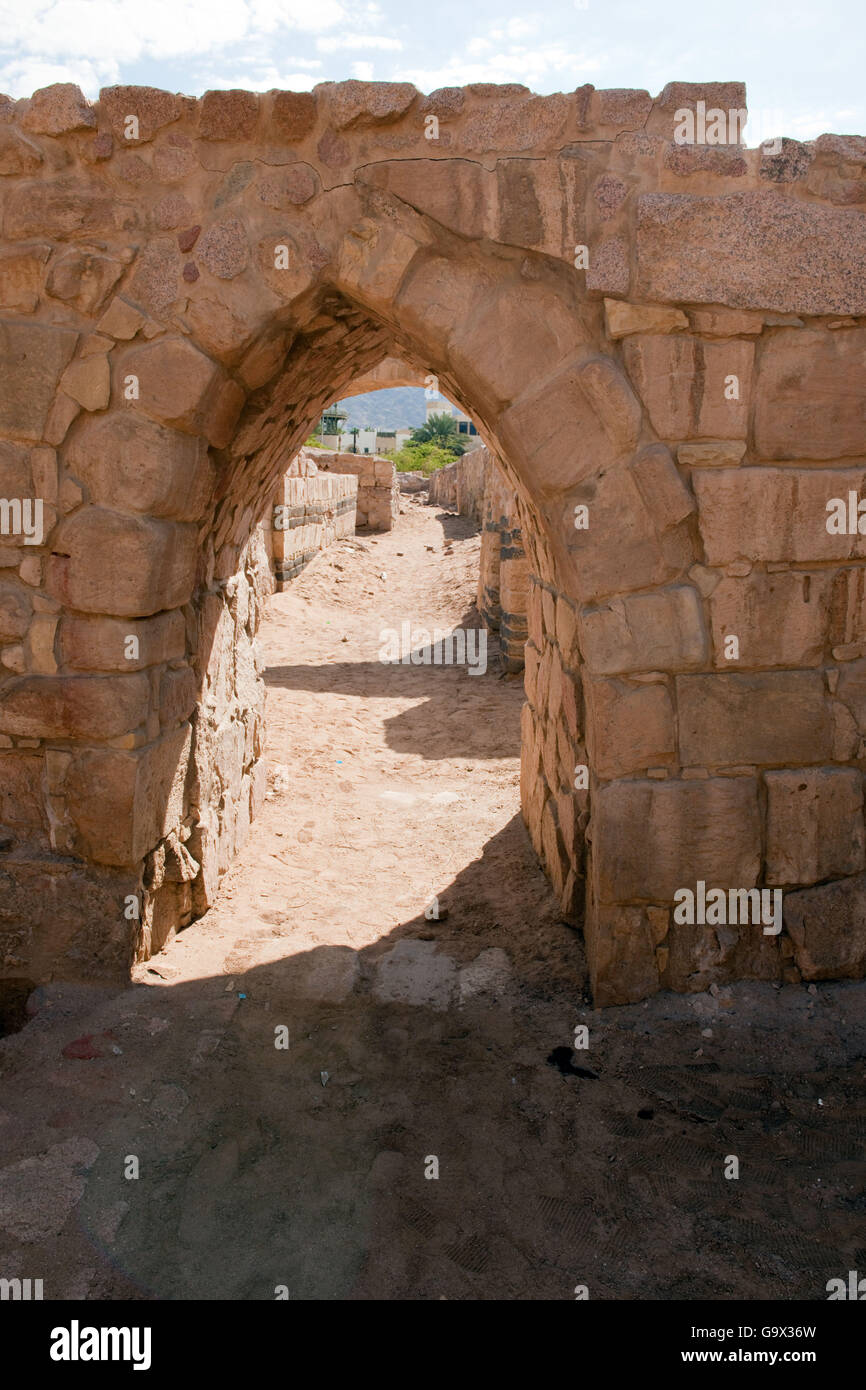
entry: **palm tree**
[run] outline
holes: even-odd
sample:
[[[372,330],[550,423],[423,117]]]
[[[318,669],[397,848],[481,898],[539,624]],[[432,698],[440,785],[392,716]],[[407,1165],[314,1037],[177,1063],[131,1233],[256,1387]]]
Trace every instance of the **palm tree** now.
[[[412,441],[418,443],[431,442],[457,456],[465,452],[466,444],[460,434],[453,416],[446,412],[431,414],[423,425],[412,430]]]

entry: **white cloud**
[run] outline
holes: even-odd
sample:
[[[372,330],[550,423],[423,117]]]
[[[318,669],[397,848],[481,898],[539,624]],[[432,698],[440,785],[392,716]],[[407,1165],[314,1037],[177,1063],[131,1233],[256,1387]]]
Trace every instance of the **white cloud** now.
[[[281,30],[319,33],[349,19],[339,0],[143,0],[133,5],[126,0],[30,0],[26,5],[13,0],[0,0],[0,49],[32,54],[44,61],[56,58],[67,66],[75,59],[85,59],[93,63],[129,64],[138,61],[176,59],[234,48],[243,41],[272,36]]]
[[[86,95],[94,98],[101,87],[112,85],[120,79],[117,63],[104,63],[96,67],[84,60],[69,64],[49,63],[34,57],[10,61],[0,65],[0,91],[17,98],[30,97],[35,90],[57,83],[73,83],[80,86]]]
[[[372,62],[366,61],[360,61],[352,64],[352,73],[355,78],[364,81],[373,81],[374,66]]]
[[[448,64],[438,68],[410,69],[401,74],[402,78],[415,84],[421,91],[428,92],[442,86],[466,85],[481,82],[499,83],[518,82],[535,89],[557,82],[567,91],[580,84],[586,74],[597,72],[603,68],[604,59],[568,52],[552,46],[535,49],[517,48],[472,63],[453,57]]]
[[[348,33],[339,35],[316,39],[316,46],[319,51],[331,53],[341,49],[373,49],[385,51],[400,51],[404,47],[399,39],[378,35],[366,35],[355,33]]]

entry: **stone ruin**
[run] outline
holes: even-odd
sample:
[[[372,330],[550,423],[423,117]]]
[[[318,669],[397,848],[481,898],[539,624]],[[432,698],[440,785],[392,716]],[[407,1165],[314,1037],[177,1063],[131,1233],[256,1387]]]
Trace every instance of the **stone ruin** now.
[[[261,523],[265,547],[273,572],[273,591],[282,592],[320,552],[341,539],[353,536],[356,528],[358,493],[358,477],[347,473],[320,472],[314,457],[302,449],[279,480],[270,514]]]
[[[144,87],[108,87],[94,106],[66,84],[0,103],[0,932],[5,976],[119,976],[208,905],[263,796],[263,688],[257,656],[256,524],[273,497],[283,459],[298,451],[323,406],[391,358],[433,377],[475,422],[521,503],[530,586],[521,794],[528,828],[566,914],[583,923],[596,1003],[607,1004],[744,977],[793,980],[862,976],[866,957],[864,537],[859,522],[866,464],[866,139],[834,135],[758,148],[682,140],[682,112],[713,115],[712,133],[746,105],[743,85],[671,83],[660,94],[590,87],[540,98],[518,84],[420,92],[410,85],[339,82],[304,93],[212,91],[198,100]],[[784,924],[770,935],[752,923],[674,920],[676,895],[699,885],[730,895],[759,887],[784,893]]]
[[[499,635],[502,667],[513,674],[525,669],[524,650],[528,634],[527,614],[528,594],[531,577],[523,545],[520,501],[486,445],[433,472],[429,480],[427,503],[452,509],[475,520],[481,528],[481,547],[476,605],[485,627]]]

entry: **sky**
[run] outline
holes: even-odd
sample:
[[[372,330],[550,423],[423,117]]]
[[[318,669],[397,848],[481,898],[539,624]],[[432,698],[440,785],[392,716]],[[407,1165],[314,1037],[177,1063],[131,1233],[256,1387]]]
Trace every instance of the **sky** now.
[[[645,88],[656,95],[668,81],[746,80],[750,113],[747,144],[781,134],[808,140],[823,132],[866,134],[866,0],[826,0],[786,4],[779,0],[696,0],[687,5],[645,0],[544,0],[537,5],[503,0],[0,0],[0,91],[19,98],[54,82],[75,82],[92,98],[101,87],[119,83],[151,85],[196,96],[211,88],[310,90],[316,83],[350,78],[413,82],[421,91],[473,82],[521,82],[540,93],[567,92],[580,85]]]

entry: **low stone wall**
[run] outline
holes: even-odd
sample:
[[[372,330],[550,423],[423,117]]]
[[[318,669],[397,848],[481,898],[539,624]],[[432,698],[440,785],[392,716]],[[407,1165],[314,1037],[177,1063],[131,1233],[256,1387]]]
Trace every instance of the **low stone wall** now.
[[[456,509],[462,515],[470,517],[480,526],[483,520],[485,492],[488,485],[492,466],[492,457],[486,447],[482,446],[464,455],[459,459],[456,474]]]
[[[357,478],[357,527],[375,531],[390,531],[399,512],[399,488],[397,471],[392,461],[373,455],[360,455],[305,448],[301,453],[314,461],[319,471],[325,473],[353,475]]]
[[[274,506],[271,534],[272,563],[276,590],[281,593],[293,578],[301,572],[318,553],[340,539],[355,535],[358,479],[351,475],[315,473],[304,476],[293,476],[289,471],[282,480]]]
[[[524,666],[523,648],[527,637],[527,600],[530,578],[529,567],[523,546],[523,522],[517,497],[495,458],[483,445],[431,475],[428,500],[431,504],[449,507],[473,519],[482,527],[482,538],[477,595],[477,605],[485,625],[492,631],[499,632],[503,664],[506,670],[518,673]]]
[[[457,479],[460,460],[455,461],[437,470],[430,476],[428,493],[428,504],[457,510]]]

